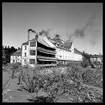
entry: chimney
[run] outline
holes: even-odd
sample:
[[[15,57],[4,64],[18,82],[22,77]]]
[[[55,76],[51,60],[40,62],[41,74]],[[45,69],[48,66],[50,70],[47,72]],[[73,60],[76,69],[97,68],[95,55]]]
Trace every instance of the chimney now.
[[[34,33],[36,33],[34,30],[30,29],[28,29],[28,40],[29,42],[30,35],[30,31]]]
[[[57,33],[55,37],[57,39],[59,39],[59,35]]]
[[[28,40],[29,42],[29,38],[31,29],[28,29]]]
[[[39,39],[38,38],[38,34],[35,35],[35,40]]]
[[[29,40],[29,33],[30,31],[28,29],[28,42]]]

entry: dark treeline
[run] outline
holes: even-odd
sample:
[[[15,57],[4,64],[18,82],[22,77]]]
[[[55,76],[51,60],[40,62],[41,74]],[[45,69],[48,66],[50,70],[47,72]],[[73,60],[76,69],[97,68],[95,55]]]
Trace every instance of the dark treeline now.
[[[4,46],[6,47],[2,46],[2,63],[5,64],[10,62],[10,58],[11,54],[12,54],[21,48],[19,46],[17,50],[16,48],[12,46],[13,47],[8,46]]]
[[[83,66],[86,67],[90,65],[93,69],[94,67],[94,66],[91,61],[90,59],[92,55],[89,54],[84,51],[83,52],[82,54],[83,58]]]
[[[84,64],[85,67],[89,65],[93,68],[94,68],[94,64],[93,63],[90,59],[90,58],[94,58],[95,57],[96,58],[101,57],[102,59],[103,55],[101,54],[89,54],[84,51],[82,53],[83,58],[83,62],[85,65]],[[96,60],[96,62],[97,62],[97,61]]]

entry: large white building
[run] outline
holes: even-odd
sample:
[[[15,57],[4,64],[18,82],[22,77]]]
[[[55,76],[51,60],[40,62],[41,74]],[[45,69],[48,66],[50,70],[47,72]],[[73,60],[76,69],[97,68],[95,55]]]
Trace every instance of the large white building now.
[[[50,37],[47,37],[45,32],[44,32],[37,34],[35,32],[35,38],[34,38],[30,40],[29,38],[31,30],[32,31],[34,31],[30,29],[29,31],[28,29],[28,41],[23,43],[21,47],[22,47],[22,51],[21,62],[23,66],[28,66],[35,67],[36,65],[41,66],[55,66],[59,63],[67,64],[70,61],[82,61],[82,57],[81,53],[78,53],[78,51],[76,51],[73,45],[73,42],[65,41],[67,42],[65,42],[59,38],[59,35],[56,35],[55,38],[51,39]]]

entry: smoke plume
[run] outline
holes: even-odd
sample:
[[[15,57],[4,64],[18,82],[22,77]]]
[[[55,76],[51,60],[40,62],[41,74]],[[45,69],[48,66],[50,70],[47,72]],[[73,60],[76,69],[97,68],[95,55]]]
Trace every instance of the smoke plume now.
[[[93,29],[94,23],[95,18],[96,20],[96,15],[93,15],[87,22],[82,29],[77,28],[74,33],[74,36],[77,37],[84,38],[87,34],[86,33],[87,29],[88,31]]]
[[[96,25],[97,22],[96,17],[97,19],[96,15],[97,14],[94,15],[90,18],[88,20],[84,26],[83,28],[77,28],[71,36],[69,36],[69,38],[70,40],[72,36],[75,40],[75,38],[81,38],[79,39],[83,38],[81,39],[85,38],[89,38],[86,40],[89,40],[90,44],[95,45],[96,45],[97,41],[98,37],[99,38],[101,30],[98,28],[99,29],[96,28],[97,24]]]

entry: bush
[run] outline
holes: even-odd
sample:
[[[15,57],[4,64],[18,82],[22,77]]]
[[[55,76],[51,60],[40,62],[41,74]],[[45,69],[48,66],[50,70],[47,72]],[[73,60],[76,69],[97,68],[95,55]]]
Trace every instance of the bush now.
[[[92,85],[98,87],[102,87],[103,81],[100,80],[103,78],[102,74],[103,73],[96,70],[97,71],[93,71],[89,69],[90,70],[85,71],[82,75],[83,83],[85,83],[89,85]]]
[[[82,95],[82,92],[84,92],[85,95],[87,91],[85,88],[84,90],[82,88],[83,86],[81,84],[82,76],[83,78],[83,79],[88,81],[88,82],[93,78],[95,78],[94,72],[90,70],[88,70],[82,75],[81,71],[76,67],[74,66],[76,65],[71,65],[70,67],[66,68],[66,72],[64,73],[60,73],[60,72],[58,73],[59,70],[55,70],[55,68],[53,71],[53,68],[49,68],[54,72],[48,73],[48,74],[39,72],[38,67],[37,70],[35,70],[31,68],[24,68],[23,71],[22,80],[24,84],[24,89],[25,87],[28,91],[29,92],[33,93],[38,93],[40,89],[41,89],[48,94],[49,97],[45,98],[47,97],[41,97],[37,96],[39,94],[35,94],[37,95],[31,99],[29,99],[33,102],[57,102],[58,99],[60,95],[67,94],[68,94],[73,97],[74,102],[75,100],[78,101],[78,98],[81,93]],[[57,67],[56,69],[58,69]],[[90,77],[87,77],[88,76]],[[85,90],[85,93],[84,91]],[[48,101],[49,100],[51,101]]]
[[[37,89],[38,83],[39,82],[38,79],[37,74],[34,79],[33,74],[33,70],[30,68],[23,68],[19,78],[21,78],[21,80],[20,80],[23,84],[24,89],[25,89],[29,92],[34,93],[32,92],[36,92],[38,91],[34,89]]]
[[[88,67],[90,65],[88,60],[87,59],[83,59],[82,63],[81,61],[81,66],[84,68]]]
[[[31,102],[36,103],[54,103],[53,99],[51,97],[47,97],[39,96],[41,97],[36,96],[38,97],[32,97],[31,99],[27,99]]]
[[[16,63],[12,64],[9,63],[7,66],[7,70],[8,69],[12,71],[12,77],[11,75],[12,79],[15,77],[15,73],[20,71],[19,68],[21,65],[20,63]]]

